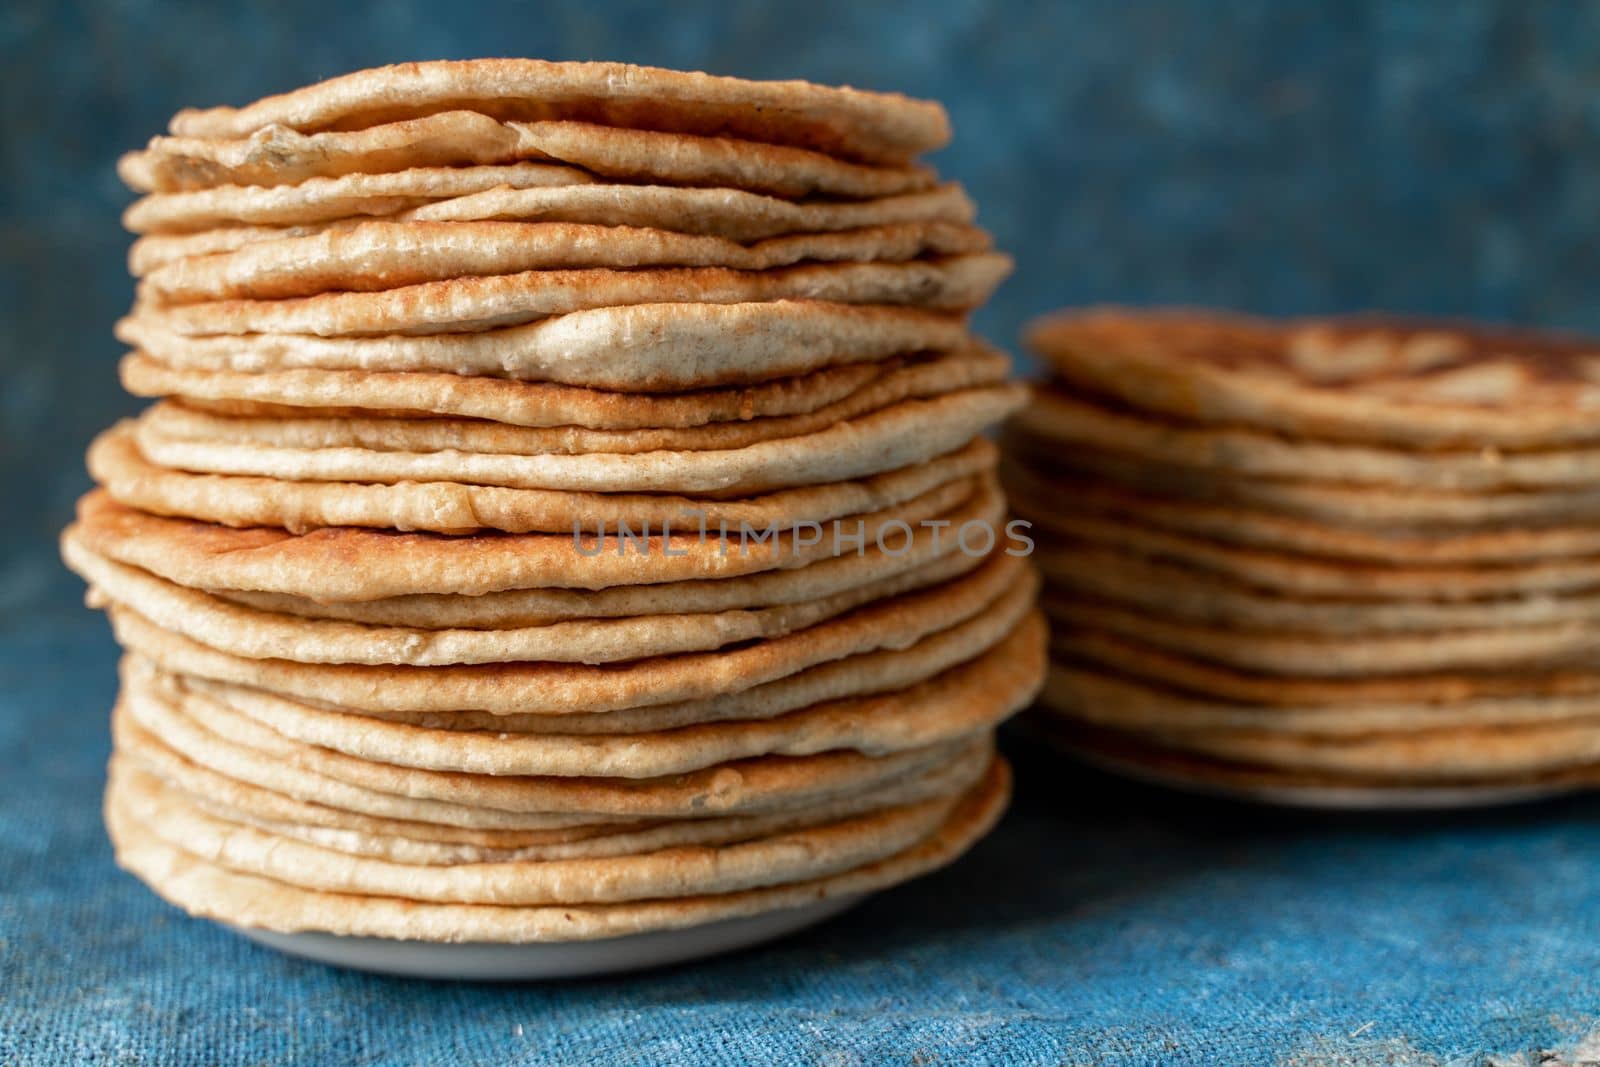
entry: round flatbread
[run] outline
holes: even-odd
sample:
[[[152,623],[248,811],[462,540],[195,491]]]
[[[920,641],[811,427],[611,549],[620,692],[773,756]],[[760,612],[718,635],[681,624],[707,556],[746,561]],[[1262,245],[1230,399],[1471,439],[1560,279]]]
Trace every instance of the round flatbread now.
[[[525,323],[582,310],[645,304],[690,302],[721,304],[791,300],[815,300],[848,304],[908,306],[951,312],[967,311],[984,303],[1012,269],[1012,260],[1002,253],[985,252],[890,263],[810,263],[764,271],[742,271],[723,268],[540,270],[494,276],[454,278],[374,292],[333,292],[282,300],[229,300],[169,307],[138,303],[133,312],[158,328],[185,335],[272,333],[308,334],[323,337],[472,332]]]
[[[1055,500],[1071,500],[1073,514],[1136,524],[1171,534],[1270,552],[1413,567],[1483,564],[1531,563],[1600,555],[1600,527],[1578,525],[1452,531],[1448,538],[1433,532],[1345,529],[1234,505],[1170,499],[1127,491],[1121,487],[1079,479],[1043,479],[1024,462],[1010,461],[1003,470],[1010,497],[1036,516],[1069,517],[1066,509],[1053,506]]]
[[[384,450],[425,452],[449,450],[514,455],[606,453],[627,454],[661,451],[703,451],[734,448],[813,433],[909,399],[923,399],[1003,382],[1010,364],[1003,355],[978,350],[903,362],[896,360],[866,386],[814,412],[777,417],[730,420],[698,426],[603,430],[574,425],[527,427],[469,419],[430,418],[320,417],[314,413],[274,417],[222,416],[174,400],[156,404],[143,415],[144,425],[168,439],[199,441],[219,439],[297,448],[353,447]]]
[[[766,303],[705,304],[673,303],[591,309],[519,326],[478,332],[406,336],[320,338],[303,334],[185,335],[139,315],[120,321],[117,336],[172,373],[188,370],[262,375],[310,370],[463,377],[558,383],[572,388],[543,390],[554,397],[591,397],[594,406],[649,408],[651,397],[611,396],[606,389],[623,393],[673,391],[689,395],[654,401],[659,408],[718,407],[719,387],[754,382],[774,383],[751,394],[748,417],[778,413],[760,396],[782,390],[794,394],[786,411],[794,414],[796,401],[816,393],[838,401],[845,393],[832,381],[851,374],[850,389],[863,385],[894,358],[921,352],[971,351],[975,345],[960,318],[925,310],[791,300]],[[346,392],[330,398],[336,403],[359,407],[360,397]],[[492,393],[505,383],[490,380],[479,391]],[[431,390],[442,391],[432,378],[424,380]],[[638,421],[630,429],[653,425]],[[402,407],[392,401],[376,406]]]
[[[240,440],[225,432],[212,437],[168,435],[159,421],[140,418],[132,430],[139,453],[152,465],[190,473],[241,476],[305,483],[348,482],[370,486],[443,483],[579,493],[673,493],[720,499],[849,481],[921,464],[959,449],[1022,406],[1029,395],[1022,384],[1001,384],[906,400],[808,434],[759,442],[735,449],[667,450],[640,453],[520,454],[470,452],[452,448],[420,452],[365,444],[306,448],[272,441]]]
[[[1600,719],[1600,696],[1542,696],[1469,699],[1444,702],[1400,702],[1335,705],[1276,706],[1206,698],[1102,670],[1090,664],[1066,659],[1051,666],[1039,703],[1057,713],[1099,727],[1155,736],[1238,729],[1336,737],[1374,733]]]
[[[1313,773],[1323,773],[1408,782],[1424,782],[1434,779],[1480,781],[1511,780],[1576,770],[1592,770],[1600,760],[1600,720],[1482,726],[1453,724],[1442,729],[1369,734],[1351,737],[1301,737],[1290,733],[1243,730],[1214,730],[1181,735],[1181,741],[1159,736],[1156,741],[1229,761]]]
[[[1239,799],[1317,808],[1459,808],[1478,804],[1493,805],[1544,798],[1593,786],[1600,778],[1600,769],[1593,765],[1507,776],[1435,775],[1420,779],[1273,767],[1216,758],[1116,731],[1090,728],[1041,714],[1027,724],[1031,733],[1095,767],[1160,784]]]
[[[1141,525],[1131,520],[1085,514],[1076,518],[1038,512],[1021,498],[1012,497],[1015,512],[1033,523],[1039,563],[1049,573],[1069,573],[1075,566],[1070,557],[1078,545],[1120,548],[1247,585],[1262,592],[1289,597],[1330,598],[1367,603],[1398,601],[1464,602],[1477,600],[1578,595],[1600,588],[1600,557],[1521,561],[1499,565],[1477,565],[1472,562],[1411,565],[1396,563],[1323,557],[1295,552],[1269,551]]]
[[[1055,592],[1110,603],[1161,618],[1207,627],[1359,637],[1374,633],[1407,633],[1448,632],[1600,621],[1600,595],[1590,592],[1559,596],[1535,595],[1469,600],[1395,600],[1281,595],[1222,575],[1087,542],[1052,542],[1039,558]]]
[[[941,222],[907,222],[832,233],[784,235],[744,244],[715,236],[682,234],[667,230],[557,222],[498,222],[367,221],[306,235],[252,243],[236,250],[181,259],[154,269],[139,282],[139,299],[154,305],[188,304],[216,300],[267,300],[312,296],[326,292],[374,292],[461,278],[582,269],[723,268],[751,272],[781,269],[804,263],[899,263],[923,258],[984,252],[991,244],[988,235],[974,226]]]
[[[931,189],[866,200],[792,200],[731,189],[597,184],[560,187],[505,187],[461,196],[419,207],[402,214],[407,219],[447,222],[497,221],[561,221],[613,226],[639,226],[720,237],[747,243],[788,234],[817,234],[896,224],[938,222],[970,225],[976,218],[976,207],[957,183],[943,183]]]
[[[199,191],[149,195],[129,206],[123,220],[128,229],[152,237],[129,254],[135,276],[192,253],[183,239],[214,233],[212,251],[227,251],[260,240],[292,235],[287,231],[348,223],[366,217],[393,217],[436,222],[538,221],[643,227],[717,236],[744,242],[788,234],[822,233],[907,222],[972,223],[976,208],[959,185],[947,182],[929,190],[860,201],[796,201],[733,189],[605,183],[574,167],[527,163],[502,166],[415,169],[388,174],[316,178],[290,186],[224,186]]]
[[[125,606],[157,625],[232,654],[248,658],[320,663],[400,664],[426,666],[532,661],[600,664],[710,650],[737,643],[779,637],[831,619],[866,604],[949,581],[977,567],[982,560],[956,552],[902,573],[816,600],[761,609],[559,621],[496,629],[381,626],[274,613],[228,602],[96,555],[68,532],[62,542],[64,560],[109,602]]]
[[[1318,320],[1278,323],[1238,316],[1098,310],[1047,317],[1029,328],[1028,341],[1061,380],[1143,410],[1161,412],[1195,422],[1245,425],[1301,438],[1425,447],[1528,449],[1600,440],[1600,423],[1592,417],[1600,403],[1595,344],[1582,338],[1465,325],[1377,319]]]
[[[571,615],[597,590],[636,586],[659,588],[664,596],[683,583],[718,583],[771,571],[787,571],[838,558],[847,567],[886,577],[875,565],[885,556],[913,564],[933,559],[931,523],[947,519],[956,530],[969,521],[992,521],[999,504],[991,484],[975,502],[978,485],[970,476],[947,481],[896,506],[859,516],[863,541],[856,566],[830,542],[788,532],[735,553],[714,538],[701,539],[693,528],[638,545],[616,538],[586,542],[561,534],[444,536],[346,527],[320,529],[303,535],[265,527],[242,529],[145,513],[117,503],[103,490],[94,490],[80,501],[73,533],[92,551],[188,587],[219,591],[274,593],[322,604],[377,601],[414,596],[482,598],[502,591],[547,590],[552,601],[533,600],[523,610]],[[901,523],[913,528],[913,540],[899,558],[877,547]],[[801,582],[792,589],[800,594],[829,587]],[[624,599],[619,606],[647,607],[650,601]],[[744,602],[735,597],[714,602],[735,607]],[[352,558],[364,561],[360,569],[343,565]],[[704,594],[690,589],[684,604]],[[654,614],[659,612],[621,610],[618,614]],[[943,546],[960,548],[947,536]],[[974,500],[975,511],[960,510]]]
[[[508,590],[472,596],[420,594],[352,602],[324,602],[285,594],[235,591],[216,594],[223,600],[251,608],[312,619],[333,619],[378,626],[493,630],[574,620],[744,611],[816,601],[911,573],[932,574],[931,565],[959,553],[975,567],[977,559],[963,553],[956,532],[972,523],[997,528],[1005,519],[1003,496],[989,486],[957,510],[945,512],[925,525],[914,526],[910,544],[879,548],[874,541],[866,552],[829,555],[805,566],[765,571],[755,575],[587,590],[545,589]],[[962,565],[951,563],[952,576]]]
[[[948,120],[939,104],[895,94],[819,85],[802,81],[758,81],[610,62],[556,62],[526,59],[480,59],[397,64],[347,74],[236,108],[185,109],[172,118],[173,134],[206,138],[239,137],[275,124],[298,130],[355,129],[396,118],[470,106],[501,117],[540,118],[565,115],[616,126],[732,135],[870,158],[900,159],[944,146],[949,136]]]
[[[1521,525],[1576,525],[1600,515],[1600,483],[1573,487],[1475,492],[1258,478],[1154,464],[1129,456],[1082,450],[1057,454],[1051,462],[1036,454],[1028,459],[1037,468],[1062,471],[1068,480],[1094,480],[1127,487],[1137,492],[1183,500],[1234,505],[1307,520],[1332,527],[1359,530],[1429,532],[1445,538],[1459,530],[1482,531]]]
[[[1253,703],[1268,706],[1349,706],[1369,704],[1419,704],[1474,700],[1561,697],[1577,698],[1600,694],[1600,674],[1586,667],[1503,671],[1447,670],[1392,676],[1319,677],[1267,675],[1190,658],[1099,630],[1075,630],[1058,624],[1052,628],[1052,657],[1064,662],[1083,662],[1105,671],[1222,701]]]
[[[216,852],[233,868],[313,889],[354,892],[440,902],[528,905],[574,902],[603,903],[732,891],[827,876],[896,854],[930,835],[945,820],[957,797],[938,798],[715,848],[671,848],[630,856],[438,866],[400,864],[341,852],[212,816],[153,778],[138,773],[112,777],[109,789],[129,815],[171,845]]]
[[[441,201],[472,196],[489,191],[578,187],[595,181],[594,177],[576,168],[542,163],[520,163],[503,166],[414,168],[385,174],[351,174],[336,178],[314,178],[297,185],[272,186],[226,185],[196,191],[148,195],[134,202],[123,213],[122,222],[129,231],[142,234],[193,234],[216,230],[259,227],[273,229],[311,225],[367,216],[388,216]]]
[[[201,694],[162,683],[132,685],[124,691],[116,715],[127,718],[182,757],[240,781],[310,803],[384,818],[487,830],[545,830],[658,820],[679,820],[778,812],[857,795],[958,760],[969,750],[993,746],[985,736],[875,758],[844,750],[807,757],[758,757],[680,775],[650,779],[478,775],[432,771],[378,764],[295,742],[240,715]]]
[[[1116,411],[1060,388],[1045,387],[1036,393],[1034,403],[1019,415],[1015,425],[1036,451],[1081,448],[1175,468],[1193,468],[1215,477],[1262,478],[1467,492],[1589,487],[1600,481],[1600,448],[1543,449],[1532,452],[1505,452],[1494,449],[1398,449],[1288,438],[1259,431],[1188,424],[1174,419]]]
[[[979,781],[993,757],[985,750],[867,792],[769,814],[705,819],[612,824],[543,831],[479,831],[378,818],[310,804],[239,782],[187,761],[152,739],[140,752],[119,750],[112,757],[113,774],[120,765],[151,775],[182,794],[205,813],[348,853],[401,862],[434,865],[531,860],[574,859],[625,855],[683,846],[711,847],[828,822],[876,810],[964,792]]]
[[[1510,671],[1590,666],[1600,630],[1592,619],[1543,624],[1444,631],[1322,635],[1267,629],[1224,628],[1162,618],[1125,608],[1068,597],[1046,597],[1045,606],[1051,620],[1067,628],[1103,631],[1146,646],[1224,667],[1270,677],[1353,679],[1459,670]]]
[[[585,736],[653,732],[718,722],[763,720],[822,703],[890,693],[916,685],[968,661],[1012,637],[1033,605],[1020,597],[950,627],[925,636],[908,646],[857,654],[806,669],[771,682],[711,697],[595,713],[494,713],[468,710],[424,711],[397,709],[362,709],[361,714],[386,721],[444,730],[485,730],[503,734],[537,734],[543,736]],[[296,698],[315,701],[315,695]]]
[[[685,898],[636,904],[532,908],[483,905],[431,905],[390,899],[306,891],[274,880],[240,874],[158,838],[123,813],[115,795],[107,798],[106,819],[121,864],[171,902],[195,915],[235,924],[289,932],[319,930],[354,936],[380,936],[412,940],[504,942],[571,941],[677,928],[813,902],[833,896],[867,892],[901,882],[951,862],[992,828],[1003,811],[1010,792],[1009,768],[997,759],[990,776],[958,803],[939,830],[910,849],[888,859],[822,880],[713,897]]]
[[[156,136],[144,150],[126,154],[117,162],[118,175],[134,191],[168,193],[231,185],[281,186],[360,173],[373,174],[425,167],[503,165],[526,161],[561,162],[609,179],[655,184],[721,186],[798,199],[815,196],[861,199],[895,195],[934,187],[938,181],[932,169],[912,164],[866,165],[803,149],[727,138],[627,129],[570,121],[503,122],[474,111],[448,111],[361,129],[301,133],[281,127],[267,127],[239,140]]]
[[[587,429],[650,429],[699,427],[716,423],[809,414],[849,397],[895,370],[896,362],[843,364],[802,375],[733,388],[721,387],[667,394],[614,392],[541,382],[511,381],[446,373],[371,372],[300,369],[254,373],[195,368],[171,368],[137,351],[126,356],[119,365],[123,387],[135,396],[180,397],[186,405],[221,414],[260,417],[427,418],[431,416],[463,417],[526,427],[578,426]]]
[[[434,770],[497,775],[539,775],[650,778],[695,771],[721,763],[767,755],[806,756],[845,748],[875,756],[946,743],[987,731],[1027,705],[1037,693],[1043,676],[1045,631],[1041,616],[1030,615],[996,646],[961,665],[908,688],[877,695],[823,703],[770,719],[703,724],[658,732],[606,735],[542,735],[438,730],[343,713],[233,685],[185,677],[174,682],[288,738],[369,761]],[[221,729],[224,720],[207,718],[207,724]]]
[[[943,585],[893,598],[786,636],[726,650],[637,660],[622,666],[596,666],[543,662],[524,662],[431,667],[310,664],[235,656],[155,625],[124,606],[111,604],[107,608],[121,643],[168,670],[267,689],[288,696],[327,702],[350,710],[452,712],[471,710],[508,714],[567,715],[710,699],[744,691],[847,656],[888,648],[906,648],[927,635],[982,616],[1006,633],[1026,613],[1037,590],[1037,578],[1023,560],[1000,554],[975,571]]]
[[[567,533],[579,545],[584,533],[638,536],[644,539],[679,529],[733,533],[733,552],[783,529],[825,523],[902,503],[963,475],[977,473],[993,462],[988,443],[977,439],[959,450],[911,467],[852,481],[788,489],[744,498],[722,499],[655,493],[604,493],[517,489],[438,482],[383,485],[329,482],[289,482],[272,478],[195,474],[167,469],[149,462],[138,450],[133,424],[124,421],[96,439],[87,455],[91,474],[121,503],[157,514],[183,516],[233,526],[275,526],[297,532],[324,526],[357,526],[456,533],[493,529],[511,533]],[[824,535],[839,536],[837,528],[825,528]]]

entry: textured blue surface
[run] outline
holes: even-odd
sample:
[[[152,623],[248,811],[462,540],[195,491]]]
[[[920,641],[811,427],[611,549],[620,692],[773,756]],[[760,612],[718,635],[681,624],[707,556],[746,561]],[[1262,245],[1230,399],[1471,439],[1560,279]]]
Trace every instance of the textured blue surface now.
[[[1009,342],[1025,317],[1059,304],[1098,301],[1219,303],[1279,313],[1381,307],[1600,329],[1600,19],[1593,4],[1177,2],[858,4],[466,3],[78,4],[14,0],[0,7],[0,791],[0,1063],[756,1062],[794,1056],[815,1062],[1414,1063],[1535,1063],[1537,1049],[1574,1050],[1600,1022],[1600,802],[1576,801],[1446,819],[1326,819],[1174,799],[1026,763],[1018,810],[965,864],[780,946],[670,973],[557,987],[483,988],[378,980],[287,960],[168,910],[112,867],[96,814],[115,654],[102,626],[75,606],[79,586],[55,564],[52,540],[86,481],[78,457],[91,432],[135,405],[116,390],[110,324],[131,298],[116,215],[128,199],[110,169],[117,153],[150,137],[178,105],[235,102],[377,61],[482,54],[623,59],[757,76],[802,76],[940,97],[950,107],[959,139],[939,165],[968,184],[1020,272],[980,320],[992,337]]]

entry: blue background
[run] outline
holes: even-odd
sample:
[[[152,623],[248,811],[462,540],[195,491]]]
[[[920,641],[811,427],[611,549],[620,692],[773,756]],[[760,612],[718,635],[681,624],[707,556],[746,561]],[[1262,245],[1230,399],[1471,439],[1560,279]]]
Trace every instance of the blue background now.
[[[84,486],[80,451],[94,431],[136,405],[117,390],[110,325],[132,296],[117,215],[130,198],[111,172],[116,155],[157,133],[178,106],[238,102],[357,67],[395,60],[497,54],[620,59],[758,77],[803,77],[938,97],[950,108],[958,139],[936,162],[968,186],[1019,272],[979,320],[988,335],[1009,345],[1028,316],[1062,304],[1189,302],[1285,313],[1383,308],[1600,329],[1600,6],[1592,3],[980,2],[911,3],[455,3],[57,4],[9,0],[0,12],[0,782],[0,1062],[272,1062],[651,1061],[693,1055],[730,1063],[797,1055],[819,1062],[1467,1062],[1578,1046],[1600,1019],[1600,807],[1584,800],[1451,818],[1314,818],[1178,800],[1025,761],[1024,795],[1003,829],[963,865],[783,946],[673,973],[557,988],[489,989],[381,981],[284,960],[165,909],[111,867],[96,811],[115,649],[54,558],[53,538]]]

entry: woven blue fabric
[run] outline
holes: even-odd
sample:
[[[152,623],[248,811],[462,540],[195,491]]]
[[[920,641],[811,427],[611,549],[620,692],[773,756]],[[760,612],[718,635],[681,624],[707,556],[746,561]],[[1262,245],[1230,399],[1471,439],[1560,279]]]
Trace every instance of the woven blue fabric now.
[[[0,24],[0,1064],[557,1063],[1269,1063],[1534,1064],[1543,1049],[1577,1060],[1600,1012],[1600,801],[1578,800],[1452,817],[1334,818],[1260,811],[1142,791],[1024,757],[1019,803],[998,832],[960,865],[781,944],[668,972],[560,985],[495,987],[386,980],[293,961],[175,912],[113,867],[97,816],[116,654],[103,624],[75,605],[82,588],[58,566],[52,541],[86,482],[79,456],[92,432],[138,405],[117,390],[111,324],[132,298],[117,215],[129,199],[112,172],[115,155],[157,133],[177,106],[243,101],[348,69],[400,59],[502,54],[619,59],[761,77],[801,76],[934,96],[947,102],[959,136],[938,166],[967,185],[1019,272],[978,319],[991,338],[1009,344],[1027,317],[1061,304],[1101,301],[1206,303],[1285,313],[1378,307],[1600,329],[1599,25],[1588,3],[1220,0],[920,0],[906,3],[602,0],[563,3],[285,0],[251,6],[151,0],[7,0]]]
[[[115,650],[98,619],[10,633],[0,672],[0,914],[0,1063],[276,1064],[717,1063],[927,1064],[932,1063],[1472,1063],[1577,1046],[1596,1023],[1600,979],[1600,800],[1569,801],[1450,817],[1311,817],[1173,797],[1060,770],[1021,751],[1022,796],[999,832],[955,868],[876,898],[838,920],[770,947],[657,973],[553,985],[465,985],[377,978],[286,958],[170,908],[112,865],[97,814]]]

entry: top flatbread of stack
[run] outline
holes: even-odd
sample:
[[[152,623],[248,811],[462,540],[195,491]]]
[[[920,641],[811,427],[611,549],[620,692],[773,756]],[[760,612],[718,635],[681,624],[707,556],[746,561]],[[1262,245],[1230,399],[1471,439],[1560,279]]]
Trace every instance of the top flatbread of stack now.
[[[123,158],[118,171],[137,190],[167,193],[229,185],[277,186],[319,177],[385,173],[416,167],[499,166],[536,161],[634,181],[652,175],[676,184],[729,186],[793,197],[816,194],[855,198],[905,193],[932,185],[931,171],[913,164],[914,157],[946,144],[949,122],[939,105],[900,96],[792,82],[759,82],[606,63],[553,63],[525,60],[478,60],[397,65],[352,74],[234,109],[185,110],[173,118],[170,134]]]
[[[800,81],[763,82],[615,63],[580,63],[517,59],[483,59],[399,64],[349,74],[237,108],[185,109],[169,124],[173,135],[206,138],[242,137],[272,125],[301,131],[346,130],[454,109],[468,109],[506,119],[574,118],[609,125],[730,136],[810,148],[847,157],[896,161],[944,146],[950,135],[948,120],[939,105],[894,94],[822,86]]]
[[[1138,408],[1180,418],[1360,444],[1514,450],[1600,441],[1600,349],[1581,339],[1481,327],[1365,319],[1276,324],[1242,317],[1177,313],[1130,316],[1115,310],[1057,315],[1034,325],[1027,337],[1060,379]]]

